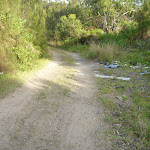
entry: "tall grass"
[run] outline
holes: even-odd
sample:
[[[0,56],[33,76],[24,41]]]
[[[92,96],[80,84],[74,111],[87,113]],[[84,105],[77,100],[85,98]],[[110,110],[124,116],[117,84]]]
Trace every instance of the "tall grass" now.
[[[104,62],[108,62],[110,63],[114,60],[112,59],[116,59],[122,56],[123,54],[123,52],[120,47],[116,45],[113,43],[106,43],[108,44],[104,43],[102,44],[98,43],[100,44],[95,44],[93,41],[90,45],[90,50],[88,56],[90,58],[98,58],[99,61]]]

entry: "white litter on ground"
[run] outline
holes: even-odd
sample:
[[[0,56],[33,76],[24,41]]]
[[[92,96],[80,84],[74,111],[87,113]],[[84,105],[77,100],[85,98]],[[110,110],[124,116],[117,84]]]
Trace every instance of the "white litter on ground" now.
[[[131,79],[130,78],[124,77],[120,77],[110,76],[100,75],[95,73],[94,76],[102,78],[107,78],[114,79],[118,79],[127,81]]]
[[[139,66],[130,66],[130,68],[135,69],[143,69]]]
[[[147,71],[147,70],[142,72],[141,71],[140,75],[146,75],[150,74],[150,72]]]
[[[107,65],[103,66],[106,68],[110,68],[114,69],[119,68],[119,65],[118,64],[114,64],[112,65]]]
[[[4,73],[2,72],[0,72],[0,75]]]

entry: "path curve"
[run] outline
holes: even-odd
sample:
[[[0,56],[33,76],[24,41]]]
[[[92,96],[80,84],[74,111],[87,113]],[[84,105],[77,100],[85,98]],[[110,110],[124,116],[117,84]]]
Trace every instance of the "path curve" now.
[[[53,61],[49,62],[47,66],[38,72],[32,79],[27,82],[19,89],[0,102],[0,150],[105,150],[110,149],[109,142],[104,140],[100,133],[107,128],[102,118],[103,114],[100,104],[97,101],[97,91],[96,80],[94,79],[93,72],[98,69],[99,65],[93,62],[87,61],[75,53],[69,53],[58,50],[53,50],[52,52],[54,57]],[[63,54],[64,55],[75,58],[75,65],[69,65],[62,61]]]

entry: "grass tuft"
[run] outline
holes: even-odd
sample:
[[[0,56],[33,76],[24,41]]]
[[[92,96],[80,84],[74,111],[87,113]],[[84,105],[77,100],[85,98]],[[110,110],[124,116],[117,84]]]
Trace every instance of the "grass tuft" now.
[[[99,60],[99,61],[103,62],[107,62],[111,63],[113,60],[113,59],[117,58],[121,56],[123,52],[122,51],[119,47],[112,43],[106,43],[108,44],[102,43],[104,44],[98,44],[98,45],[92,42],[90,45],[89,59],[90,58],[98,58]]]

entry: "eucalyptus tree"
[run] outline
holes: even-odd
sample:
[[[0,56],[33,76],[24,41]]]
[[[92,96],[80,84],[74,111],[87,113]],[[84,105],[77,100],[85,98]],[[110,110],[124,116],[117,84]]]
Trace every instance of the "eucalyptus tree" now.
[[[140,34],[139,38],[147,38],[145,39],[149,38],[149,33],[146,33],[150,31],[150,0],[143,0],[143,2],[142,0],[143,4],[139,10],[136,16],[136,20],[139,24],[138,31],[139,29],[139,34]]]
[[[99,24],[96,24],[97,27],[102,27],[105,32],[109,32],[113,30],[116,30],[119,23],[123,20],[132,20],[133,17],[134,19],[134,15],[140,5],[139,6],[139,1],[129,0],[92,0],[94,1],[88,0],[86,0],[84,1],[87,6],[92,9],[92,11],[95,16],[95,18],[99,19]]]

